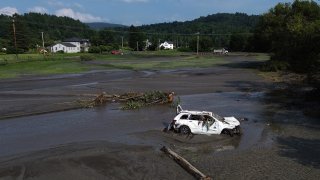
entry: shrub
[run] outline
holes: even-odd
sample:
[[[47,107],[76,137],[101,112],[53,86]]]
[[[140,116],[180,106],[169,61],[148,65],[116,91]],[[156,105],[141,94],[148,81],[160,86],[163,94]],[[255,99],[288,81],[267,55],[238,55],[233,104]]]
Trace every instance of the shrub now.
[[[7,59],[2,59],[4,60],[0,59],[0,66],[3,66],[8,64],[8,63]]]
[[[96,46],[91,46],[88,51],[90,53],[101,53],[101,51],[100,47]]]
[[[81,55],[80,58],[81,61],[91,61],[95,59],[95,57],[91,55]]]
[[[179,52],[191,52],[191,49],[186,47],[181,47],[177,49]]]
[[[261,66],[260,70],[262,71],[269,72],[269,71],[273,72],[287,70],[289,69],[289,64],[288,62],[273,60],[269,60],[271,61],[268,61]]]

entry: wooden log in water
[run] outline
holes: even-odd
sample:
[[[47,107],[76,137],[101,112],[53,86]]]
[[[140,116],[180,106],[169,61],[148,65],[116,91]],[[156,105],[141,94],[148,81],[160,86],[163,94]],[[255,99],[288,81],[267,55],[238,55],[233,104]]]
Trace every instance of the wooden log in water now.
[[[163,146],[160,150],[167,154],[173,159],[182,167],[188,172],[192,175],[198,179],[203,180],[212,180],[212,178],[208,176],[207,176],[200,171],[196,168],[190,163],[185,159],[170,149],[165,146]]]

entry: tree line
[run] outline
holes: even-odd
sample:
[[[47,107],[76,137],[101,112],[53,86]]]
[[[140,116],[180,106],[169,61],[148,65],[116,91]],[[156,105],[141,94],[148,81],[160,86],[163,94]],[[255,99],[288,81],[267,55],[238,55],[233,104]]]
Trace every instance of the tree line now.
[[[0,15],[0,48],[6,48],[8,53],[12,53],[16,51],[14,37],[16,38],[17,51],[20,53],[28,52],[30,50],[35,49],[39,46],[42,46],[41,32],[44,32],[45,46],[49,46],[55,43],[55,41],[61,40],[72,37],[77,37],[90,38],[94,31],[89,29],[86,25],[79,21],[66,17],[58,17],[54,15],[43,14],[35,13],[27,13],[22,15],[16,14],[12,16]]]
[[[285,68],[289,68],[296,71],[314,71],[318,69],[320,48],[320,6],[316,1],[296,0],[291,3],[279,3],[264,14],[260,15],[249,15],[242,13],[223,13],[213,14],[190,21],[165,23],[138,26],[122,27],[117,27],[109,29],[95,30],[89,28],[89,26],[79,21],[66,17],[59,17],[52,15],[33,13],[28,13],[21,15],[16,14],[11,17],[4,15],[0,15],[0,49],[7,48],[7,53],[15,52],[14,43],[14,38],[13,24],[15,27],[16,42],[19,53],[30,51],[30,49],[35,49],[42,44],[41,36],[41,32],[44,32],[45,46],[49,46],[64,39],[72,37],[77,37],[89,39],[92,45],[91,52],[99,52],[108,51],[121,48],[123,46],[132,50],[157,50],[161,42],[170,41],[181,51],[195,51],[197,47],[197,40],[199,37],[199,51],[212,51],[213,48],[225,48],[232,51],[240,51],[267,52],[272,54],[272,62],[274,62],[276,67]],[[150,43],[147,47],[146,40]]]
[[[320,48],[320,6],[314,1],[306,1],[296,0],[292,3],[280,3],[271,9],[261,17],[259,22],[256,27],[254,35],[252,38],[253,43],[255,46],[255,51],[266,52],[272,53],[272,63],[277,65],[274,67],[287,68],[300,72],[313,72],[319,70]]]
[[[243,13],[227,14],[229,13],[221,13],[198,18],[192,21],[181,22],[163,23],[150,25],[108,28],[100,30],[90,29],[88,25],[68,17],[58,17],[53,15],[34,13],[27,13],[22,15],[16,14],[13,16],[0,15],[0,48],[6,47],[9,52],[15,51],[14,44],[13,19],[15,23],[17,45],[19,53],[27,52],[31,49],[35,49],[42,44],[41,32],[44,32],[45,46],[50,46],[56,42],[61,41],[67,38],[76,37],[90,39],[95,51],[118,48],[123,45],[135,50],[141,50],[145,49],[145,42],[147,38],[151,44],[147,50],[155,50],[160,43],[164,41],[170,41],[174,42],[175,46],[188,51],[194,51],[196,39],[195,33],[200,33],[200,51],[208,51],[214,46],[218,48],[222,47],[227,48],[227,47],[237,51],[245,50],[247,45],[240,45],[239,43],[244,44],[248,35],[245,33],[252,33],[253,28],[258,20],[259,16],[255,15],[250,16]]]

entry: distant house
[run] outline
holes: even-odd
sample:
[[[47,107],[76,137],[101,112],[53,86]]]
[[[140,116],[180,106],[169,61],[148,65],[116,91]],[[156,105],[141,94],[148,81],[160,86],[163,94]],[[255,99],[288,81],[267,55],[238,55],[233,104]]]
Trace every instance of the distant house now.
[[[159,45],[159,48],[169,49],[173,49],[174,47],[172,46],[174,46],[172,42],[166,41],[162,43]]]
[[[80,43],[75,45],[76,44],[71,43],[63,42],[62,43],[58,43],[52,46],[51,47],[51,52],[55,53],[61,51],[63,51],[65,53],[76,53],[80,52]]]
[[[152,47],[152,44],[149,40],[148,38],[145,42],[145,49],[148,49],[151,45]]]
[[[74,38],[68,38],[70,39],[65,39],[63,42],[59,43],[56,44],[50,47],[51,52],[55,53],[59,51],[63,51],[65,53],[75,53],[84,52],[88,52],[90,45],[90,43],[88,39]]]
[[[79,43],[80,45],[80,51],[83,52],[88,52],[90,46],[90,42],[89,39],[75,38],[76,37],[72,38],[69,38],[64,40],[63,42],[71,43],[77,45],[77,47]]]

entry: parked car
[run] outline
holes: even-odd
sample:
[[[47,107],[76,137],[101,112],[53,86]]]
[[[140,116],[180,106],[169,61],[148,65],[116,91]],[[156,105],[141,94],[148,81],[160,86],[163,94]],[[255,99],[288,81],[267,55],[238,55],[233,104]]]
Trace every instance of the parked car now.
[[[121,51],[117,50],[113,50],[112,49],[111,54],[118,55],[122,54]]]
[[[234,117],[221,117],[218,115],[211,112],[205,111],[195,111],[183,110],[179,104],[177,107],[177,114],[174,119],[169,125],[168,129],[174,130],[182,134],[206,134],[210,135],[211,134],[227,134],[231,136],[235,134],[240,134],[240,122]]]

